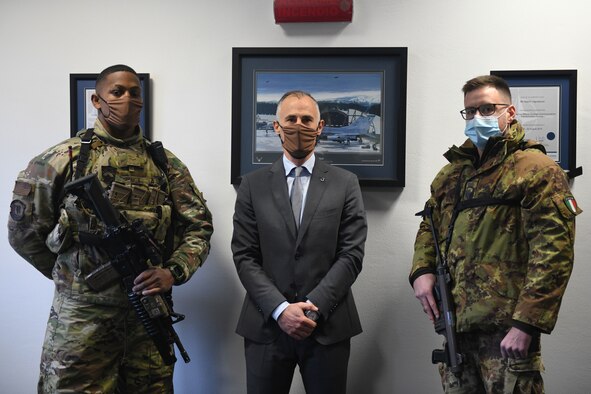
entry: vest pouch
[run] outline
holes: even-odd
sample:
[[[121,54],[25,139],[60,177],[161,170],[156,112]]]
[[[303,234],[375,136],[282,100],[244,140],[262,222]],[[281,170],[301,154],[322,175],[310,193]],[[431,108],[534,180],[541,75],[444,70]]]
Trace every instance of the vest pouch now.
[[[85,276],[85,280],[89,287],[93,290],[98,292],[103,290],[113,285],[116,281],[120,279],[120,275],[115,269],[110,262],[109,262],[100,266],[94,270],[89,274]]]
[[[116,206],[122,206],[128,205],[131,199],[132,192],[132,188],[117,182],[113,182],[110,189],[108,193],[110,201]]]
[[[153,204],[148,204],[148,200],[150,196],[150,192],[148,188],[134,185],[131,189],[131,199],[130,203],[132,207],[142,207],[148,205],[155,205]]]
[[[171,223],[171,207],[167,205],[162,205],[144,210],[126,210],[122,211],[123,214],[130,223],[137,219],[141,220],[146,228],[150,231],[157,242],[162,243],[165,239],[167,230]]]
[[[154,206],[162,205],[168,196],[168,194],[167,193],[157,188],[150,188],[149,195],[147,203],[147,205]]]

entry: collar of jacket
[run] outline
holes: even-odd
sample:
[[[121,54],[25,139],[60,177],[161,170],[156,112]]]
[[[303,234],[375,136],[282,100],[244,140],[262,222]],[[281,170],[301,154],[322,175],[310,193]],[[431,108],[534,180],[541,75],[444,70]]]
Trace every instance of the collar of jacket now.
[[[94,132],[100,139],[116,146],[130,146],[135,144],[139,142],[143,139],[142,131],[139,125],[137,126],[135,131],[133,135],[126,139],[119,139],[114,137],[108,133],[98,118],[97,118],[94,125]]]
[[[519,149],[525,137],[525,131],[519,122],[514,120],[511,124],[509,129],[505,135],[500,137],[493,137],[487,144],[480,158],[478,152],[474,144],[468,139],[459,147],[454,145],[443,155],[450,163],[460,161],[470,161],[475,166],[480,162],[480,170],[485,170],[499,164],[511,153]]]

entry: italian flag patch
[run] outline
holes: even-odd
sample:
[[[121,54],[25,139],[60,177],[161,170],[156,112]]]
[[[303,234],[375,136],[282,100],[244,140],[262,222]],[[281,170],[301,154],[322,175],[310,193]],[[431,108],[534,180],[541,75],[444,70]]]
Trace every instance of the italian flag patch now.
[[[566,197],[564,200],[565,204],[570,211],[574,214],[578,213],[577,212],[578,206],[576,201],[574,197],[570,196],[571,197]]]

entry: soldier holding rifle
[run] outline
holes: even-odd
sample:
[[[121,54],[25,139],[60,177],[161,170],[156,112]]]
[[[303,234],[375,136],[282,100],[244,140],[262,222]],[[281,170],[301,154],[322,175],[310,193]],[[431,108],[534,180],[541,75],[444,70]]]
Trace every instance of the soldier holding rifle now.
[[[440,250],[449,270],[449,287],[452,296],[458,354],[462,355],[454,366],[446,357],[438,359],[445,393],[543,393],[540,333],[549,334],[555,326],[560,305],[572,270],[575,229],[575,218],[581,211],[570,191],[566,173],[545,152],[542,145],[524,138],[524,129],[517,119],[508,84],[497,76],[481,76],[470,80],[463,86],[465,108],[459,111],[466,122],[465,133],[468,138],[460,147],[452,146],[444,156],[449,162],[437,175],[431,185],[431,196],[426,205],[432,210],[432,223],[425,214],[417,235],[410,281],[425,313],[433,321],[439,320],[441,315],[434,292],[436,267],[436,251],[433,234],[438,234]]]
[[[41,273],[55,282],[55,295],[50,314],[42,353],[38,389],[39,393],[76,392],[172,393],[174,356],[172,345],[175,330],[170,330],[172,311],[169,303],[160,305],[163,312],[156,328],[148,332],[150,318],[138,313],[144,301],[161,299],[168,294],[172,286],[185,283],[205,260],[209,251],[209,242],[213,229],[210,213],[186,166],[169,151],[145,139],[139,125],[140,113],[143,103],[139,78],[134,70],[124,65],[115,65],[104,70],[98,77],[92,103],[99,113],[93,129],[83,130],[77,136],[52,147],[33,159],[19,175],[14,188],[9,220],[9,240],[12,247]],[[82,196],[65,190],[65,185],[95,173],[115,210],[109,223],[104,221]],[[129,265],[132,261],[145,268],[130,277]],[[120,214],[123,223],[135,223],[134,232],[129,227],[118,228]],[[153,340],[166,331],[171,335],[163,341]],[[147,307],[145,313],[151,313],[153,308]],[[137,245],[152,245],[148,249]]]

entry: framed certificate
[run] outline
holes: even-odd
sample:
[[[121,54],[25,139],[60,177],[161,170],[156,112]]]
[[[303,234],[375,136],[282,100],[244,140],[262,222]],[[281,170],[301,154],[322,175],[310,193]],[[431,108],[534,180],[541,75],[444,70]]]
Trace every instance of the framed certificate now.
[[[535,70],[531,71],[491,71],[490,74],[498,76],[506,80],[510,87],[513,103],[517,110],[517,118],[524,127],[526,134],[526,138],[535,140],[544,145],[548,156],[552,157],[568,174],[571,179],[582,174],[582,167],[576,167],[576,113],[577,91],[577,70]]]

